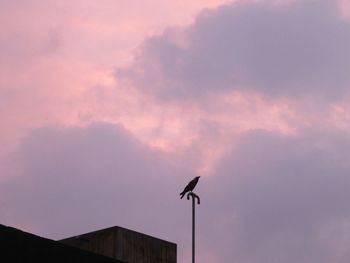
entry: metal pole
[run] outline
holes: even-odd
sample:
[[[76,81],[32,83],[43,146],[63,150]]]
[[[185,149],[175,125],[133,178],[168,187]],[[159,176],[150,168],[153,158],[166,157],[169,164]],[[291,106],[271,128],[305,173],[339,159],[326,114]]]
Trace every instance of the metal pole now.
[[[195,263],[195,199],[193,195],[192,196],[192,263]]]
[[[190,195],[192,199],[192,263],[195,263],[195,199],[197,199],[197,203],[199,206],[200,202],[200,199],[198,195],[197,195],[193,192],[189,192],[187,195],[187,199],[189,200]]]

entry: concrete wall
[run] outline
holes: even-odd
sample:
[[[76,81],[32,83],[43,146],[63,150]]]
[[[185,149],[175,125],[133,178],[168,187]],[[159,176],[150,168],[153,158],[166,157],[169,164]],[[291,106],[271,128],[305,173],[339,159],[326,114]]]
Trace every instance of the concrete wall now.
[[[59,241],[65,244],[73,246],[89,251],[120,260],[130,263],[176,263],[176,252],[177,248],[176,244],[156,238],[130,230],[116,226],[110,228],[89,233],[69,238]]]

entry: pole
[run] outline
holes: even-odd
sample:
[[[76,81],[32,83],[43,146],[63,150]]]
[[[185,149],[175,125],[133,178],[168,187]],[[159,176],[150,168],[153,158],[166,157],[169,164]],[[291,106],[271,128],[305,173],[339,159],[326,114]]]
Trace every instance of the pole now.
[[[197,203],[199,206],[200,202],[200,199],[198,195],[197,195],[193,192],[189,192],[187,195],[187,199],[188,201],[191,196],[192,200],[192,263],[195,263],[195,199],[197,199]]]
[[[195,263],[195,199],[192,195],[192,263]]]

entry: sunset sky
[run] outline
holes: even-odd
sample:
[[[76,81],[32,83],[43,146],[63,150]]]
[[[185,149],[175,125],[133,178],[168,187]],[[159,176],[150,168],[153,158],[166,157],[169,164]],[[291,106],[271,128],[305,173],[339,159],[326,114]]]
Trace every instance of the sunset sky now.
[[[59,239],[117,225],[178,243],[178,263],[189,263],[191,251],[191,203],[178,197],[185,185],[196,176],[202,176],[195,190],[202,202],[197,208],[197,260],[202,263],[349,263],[350,254],[350,0],[189,0],[185,1],[163,0],[0,0],[0,223],[53,239]]]

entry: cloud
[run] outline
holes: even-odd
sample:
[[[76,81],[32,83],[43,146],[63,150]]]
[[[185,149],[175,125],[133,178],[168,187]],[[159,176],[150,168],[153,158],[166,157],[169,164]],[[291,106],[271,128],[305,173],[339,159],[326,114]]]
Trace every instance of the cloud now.
[[[215,248],[215,255],[221,255],[219,262],[224,262],[229,258],[234,262],[347,262],[350,254],[343,248],[348,247],[350,234],[349,228],[350,216],[350,210],[348,206],[350,181],[349,173],[350,169],[348,157],[350,152],[349,135],[344,133],[334,132],[323,132],[307,131],[299,139],[261,131],[255,131],[242,136],[232,152],[228,154],[221,164],[216,177],[212,178],[210,183],[203,185],[207,200],[202,203],[209,207],[205,213],[205,224],[211,218],[211,229],[200,237],[207,243],[205,249]],[[221,242],[221,246],[215,246],[215,242]],[[201,229],[207,227],[202,224]]]
[[[171,164],[166,165],[167,161],[160,155],[139,142],[126,131],[117,126],[105,124],[95,124],[86,128],[70,128],[66,129],[48,128],[39,129],[32,132],[23,142],[17,153],[17,165],[21,171],[21,175],[1,185],[2,205],[2,222],[17,226],[30,225],[40,234],[54,238],[60,238],[77,233],[118,224],[146,231],[154,231],[161,236],[167,233],[162,230],[168,218],[174,216],[172,208],[167,208],[168,199],[173,206],[179,191],[174,183],[175,177],[170,171]],[[187,175],[183,172],[179,174]],[[158,219],[162,215],[162,220]]]
[[[146,41],[138,52],[134,63],[130,68],[117,71],[117,78],[125,79],[146,92],[153,93],[162,98],[173,99],[196,98],[204,95],[234,90],[245,91],[256,91],[271,97],[298,97],[312,94],[323,97],[338,98],[347,93],[350,78],[348,73],[350,66],[350,35],[349,22],[343,19],[335,1],[294,1],[287,5],[277,5],[270,1],[253,2],[247,1],[224,6],[203,12],[190,27],[169,30]]]
[[[347,250],[350,233],[350,211],[348,207],[350,179],[348,175],[350,170],[349,160],[350,148],[348,134],[331,130],[322,132],[306,131],[299,138],[257,130],[242,135],[231,145],[232,149],[218,165],[213,176],[202,177],[196,191],[201,197],[202,203],[197,209],[197,236],[198,258],[203,258],[203,262],[226,262],[230,260],[240,262],[345,262],[349,256]],[[34,130],[22,143],[17,153],[17,167],[21,172],[19,177],[1,183],[1,222],[52,238],[61,238],[114,225],[120,225],[176,242],[179,246],[179,261],[184,263],[190,252],[190,203],[179,199],[178,192],[193,175],[172,157],[153,150],[141,143],[127,131],[118,126],[100,123],[82,128],[45,128]]]
[[[13,68],[22,65],[19,70],[0,75],[4,87],[17,87],[3,89],[1,97],[4,123],[0,139],[7,143],[16,133],[27,134],[14,154],[9,157],[0,189],[0,222],[53,238],[60,238],[114,225],[120,225],[177,242],[180,262],[185,262],[190,252],[190,203],[177,197],[180,190],[201,169],[211,175],[202,177],[197,189],[203,201],[198,208],[198,257],[203,263],[222,262],[347,262],[350,231],[348,201],[349,178],[348,102],[329,108],[314,104],[307,99],[321,97],[331,101],[346,94],[349,81],[349,22],[342,18],[334,1],[293,1],[286,5],[277,5],[272,1],[241,1],[203,12],[192,26],[168,29],[163,34],[147,39],[139,50],[131,67],[117,70],[117,85],[106,76],[105,69],[114,58],[111,52],[112,47],[128,30],[108,43],[101,59],[90,56],[89,45],[76,54],[81,45],[75,38],[94,39],[93,50],[101,51],[101,44],[112,36],[109,30],[113,16],[99,24],[100,13],[86,9],[86,20],[74,20],[77,10],[70,10],[68,21],[58,14],[59,26],[50,31],[46,26],[33,36],[29,52],[25,47],[2,43],[13,53],[12,47],[32,56],[23,65],[14,61]],[[307,107],[300,107],[298,99],[306,101]],[[9,151],[0,150],[1,160]],[[16,176],[9,178],[8,170],[13,170]],[[333,128],[335,124],[342,127],[342,132]],[[89,123],[103,120],[109,123]],[[158,151],[149,145],[168,151]]]
[[[2,122],[2,128],[0,132],[0,143],[11,149],[15,148],[19,140],[32,129],[52,125],[78,125],[87,124],[97,121],[107,121],[115,123],[121,123],[135,134],[144,132],[138,132],[140,123],[146,123],[146,121],[135,121],[138,112],[144,111],[144,107],[139,111],[139,95],[129,89],[116,84],[112,73],[115,66],[128,64],[131,57],[130,51],[147,36],[172,24],[187,24],[201,8],[220,5],[221,0],[190,1],[180,4],[173,1],[145,1],[142,5],[134,1],[122,1],[104,0],[98,3],[82,1],[53,1],[49,0],[44,2],[35,0],[27,1],[1,1],[0,15],[3,26],[0,30],[0,115]],[[8,155],[1,147],[0,155]]]

